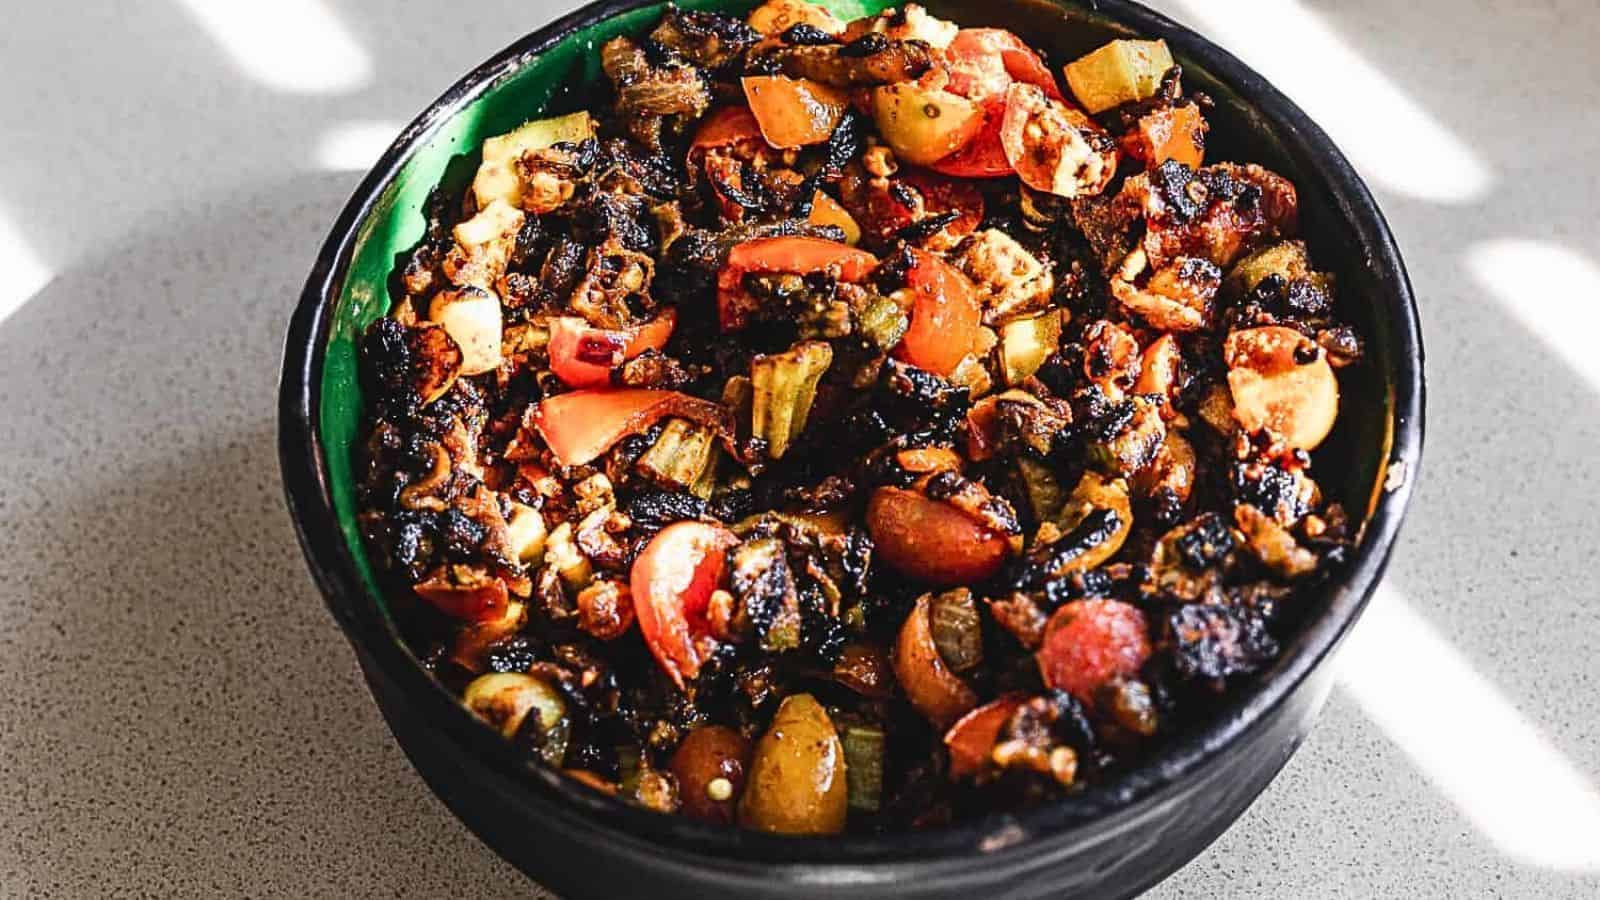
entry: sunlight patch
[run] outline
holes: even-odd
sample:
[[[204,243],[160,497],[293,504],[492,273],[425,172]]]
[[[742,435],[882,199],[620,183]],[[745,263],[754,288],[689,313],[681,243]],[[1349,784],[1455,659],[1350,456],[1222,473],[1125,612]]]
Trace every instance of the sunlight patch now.
[[[373,64],[368,54],[322,0],[274,0],[270,3],[245,0],[179,0],[180,5],[219,43],[243,73],[273,89],[295,93],[336,93],[353,91],[367,85],[373,77]]]
[[[405,126],[395,121],[373,120],[341,123],[331,128],[320,137],[313,151],[313,162],[318,168],[328,171],[366,171],[372,167]]]
[[[1250,4],[1199,0],[1180,0],[1188,16],[1205,33],[1269,79],[1323,127],[1363,174],[1394,192],[1436,202],[1459,203],[1484,195],[1491,182],[1490,171],[1468,146],[1349,45],[1321,17],[1297,0],[1254,0]]]
[[[1517,862],[1562,871],[1600,871],[1600,793],[1510,700],[1396,591],[1382,586],[1338,657],[1339,680],[1365,712],[1412,761],[1422,773],[1500,851]]]

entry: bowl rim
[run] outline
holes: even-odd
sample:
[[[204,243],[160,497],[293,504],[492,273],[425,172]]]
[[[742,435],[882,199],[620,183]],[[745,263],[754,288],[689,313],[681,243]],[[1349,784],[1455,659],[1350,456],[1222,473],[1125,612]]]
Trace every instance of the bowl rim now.
[[[1213,720],[1176,738],[1120,778],[1033,810],[994,813],[928,831],[818,838],[779,837],[651,813],[602,795],[545,767],[528,764],[423,670],[364,587],[335,515],[320,427],[321,384],[332,316],[364,221],[410,157],[442,124],[506,76],[579,29],[632,10],[657,5],[657,0],[595,0],[521,38],[462,77],[408,124],[361,182],[341,212],[315,261],[289,325],[279,388],[279,461],[287,502],[306,561],[327,605],[359,657],[368,678],[382,677],[416,704],[415,712],[494,772],[497,787],[515,792],[513,799],[563,827],[595,832],[649,854],[693,854],[697,865],[727,866],[756,861],[820,872],[828,864],[855,866],[1010,856],[1060,844],[1107,815],[1159,798],[1269,717],[1335,649],[1362,612],[1385,568],[1420,470],[1424,425],[1424,356],[1414,292],[1394,238],[1365,183],[1320,127],[1262,76],[1200,34],[1132,0],[1051,0],[1057,4],[1081,6],[1147,36],[1161,36],[1260,111],[1265,119],[1314,160],[1343,219],[1353,223],[1372,270],[1393,287],[1378,315],[1394,338],[1393,410],[1386,482],[1376,498],[1362,541],[1330,594],[1325,612],[1303,625],[1275,666],[1275,675],[1252,680]]]

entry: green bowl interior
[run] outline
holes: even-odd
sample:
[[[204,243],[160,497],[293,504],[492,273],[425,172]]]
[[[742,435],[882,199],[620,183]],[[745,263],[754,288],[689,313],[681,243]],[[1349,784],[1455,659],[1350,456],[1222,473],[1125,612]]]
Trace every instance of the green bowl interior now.
[[[391,308],[391,272],[424,233],[424,204],[435,186],[453,195],[464,191],[478,163],[480,142],[533,118],[570,111],[584,106],[583,87],[601,79],[597,48],[612,36],[647,32],[665,4],[639,8],[583,28],[489,84],[455,114],[440,121],[410,154],[361,223],[334,309],[320,388],[320,432],[326,452],[329,482],[340,528],[368,592],[387,616],[389,610],[369,560],[357,526],[351,449],[359,438],[362,398],[357,376],[357,338],[368,325]],[[1355,515],[1370,516],[1391,438],[1394,403],[1386,373],[1395,371],[1395,342],[1378,307],[1389,299],[1350,237],[1345,208],[1298,154],[1286,150],[1280,134],[1257,110],[1174,47],[1190,88],[1207,91],[1215,100],[1208,160],[1257,161],[1291,178],[1301,189],[1303,229],[1319,264],[1334,271],[1340,279],[1343,313],[1369,338],[1369,362],[1342,375],[1343,405],[1383,415],[1343,415],[1333,437],[1317,452],[1316,469],[1323,486]],[[1048,53],[1053,69],[1113,38],[1132,35],[1128,28],[1081,5],[1044,0],[928,0],[930,11],[965,25],[1009,27]],[[886,0],[824,0],[824,4],[845,20],[875,13],[895,4]],[[756,5],[750,0],[681,0],[680,6],[742,13]]]

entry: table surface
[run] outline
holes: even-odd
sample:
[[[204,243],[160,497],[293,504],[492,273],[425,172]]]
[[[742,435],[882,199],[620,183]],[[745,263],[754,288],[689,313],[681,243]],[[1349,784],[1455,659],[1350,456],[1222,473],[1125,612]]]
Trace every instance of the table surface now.
[[[366,166],[403,122],[478,60],[569,7],[570,0],[457,0],[397,17],[384,0],[104,0],[80,4],[13,4],[0,43],[0,439],[0,771],[0,896],[531,896],[540,892],[476,841],[425,788],[389,737],[305,571],[281,500],[275,453],[275,388],[284,324],[326,230]],[[1582,329],[1600,323],[1596,232],[1600,21],[1591,1],[1167,0],[1156,5],[1216,38],[1275,79],[1331,131],[1371,182],[1400,239],[1420,298],[1430,354],[1427,470],[1384,589],[1341,658],[1342,680],[1312,737],[1252,809],[1210,849],[1151,893],[1152,897],[1593,896],[1600,891],[1600,753],[1596,741],[1596,589],[1592,574],[1600,370]]]

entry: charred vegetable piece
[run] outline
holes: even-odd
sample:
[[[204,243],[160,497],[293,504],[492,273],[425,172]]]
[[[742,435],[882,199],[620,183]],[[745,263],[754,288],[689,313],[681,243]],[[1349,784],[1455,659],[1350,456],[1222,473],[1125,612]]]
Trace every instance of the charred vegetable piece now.
[[[913,82],[902,82],[875,88],[872,93],[872,112],[880,133],[898,158],[914,164],[927,165],[947,157],[972,141],[983,127],[984,117],[979,104],[947,91],[926,89]]]
[[[784,699],[765,734],[758,740],[737,814],[740,826],[771,833],[824,835],[842,832],[848,816],[848,778],[843,747],[828,712],[810,694],[794,694]]]
[[[580,111],[568,115],[528,122],[508,133],[486,139],[482,146],[482,160],[473,181],[472,191],[480,210],[498,199],[514,207],[520,206],[525,185],[516,168],[516,163],[528,152],[549,147],[562,142],[577,144],[592,137],[594,133],[594,123],[588,112]]]
[[[833,361],[831,345],[818,341],[809,341],[798,344],[781,354],[758,356],[751,363],[751,379],[754,389],[752,409],[752,433],[766,440],[768,454],[774,459],[781,459],[804,428],[814,400],[818,383]]]
[[[750,13],[747,20],[749,26],[762,35],[776,36],[797,25],[806,25],[816,28],[824,34],[837,35],[844,30],[845,25],[823,6],[800,0],[767,0]]]
[[[1275,275],[1287,282],[1310,275],[1311,271],[1306,245],[1302,240],[1280,242],[1263,247],[1240,259],[1229,272],[1223,284],[1223,290],[1229,297],[1240,298],[1247,296],[1265,279]]]
[[[925,595],[918,599],[902,626],[897,639],[893,662],[897,679],[911,705],[937,728],[946,728],[977,705],[977,696],[969,686],[953,672],[944,661],[934,641],[930,617],[930,595]]]
[[[648,350],[659,350],[666,345],[675,327],[677,313],[669,308],[649,322],[635,328],[619,330],[592,328],[580,317],[559,317],[550,322],[548,350],[551,370],[569,386],[577,388],[606,386],[611,384],[611,368]]]
[[[1115,40],[1067,65],[1064,74],[1074,96],[1090,113],[1096,114],[1123,104],[1148,99],[1159,90],[1162,78],[1175,63],[1164,41]]]
[[[836,227],[845,235],[845,243],[851,247],[859,243],[862,234],[860,226],[850,214],[834,198],[820,190],[814,193],[811,212],[807,220],[814,225]]]
[[[976,346],[981,325],[981,311],[970,281],[963,274],[941,258],[920,250],[912,251],[914,263],[907,275],[907,285],[913,296],[910,324],[899,348],[902,358],[914,365],[939,375],[949,375]]]
[[[429,318],[447,332],[461,350],[461,374],[470,376],[494,370],[500,366],[502,343],[502,317],[500,300],[491,291],[476,287],[467,287],[459,290],[439,292],[429,306]]]
[[[527,741],[540,758],[550,765],[559,766],[566,753],[569,733],[566,705],[557,691],[545,680],[531,674],[506,672],[482,675],[469,684],[463,693],[463,704],[508,738]]]
[[[883,651],[875,645],[863,643],[851,643],[844,647],[834,665],[832,675],[835,681],[866,697],[881,700],[890,698],[893,693],[893,677],[887,657]]]
[[[874,813],[880,808],[884,782],[885,735],[882,729],[871,725],[853,724],[845,727],[842,739],[842,748],[846,763],[847,795],[849,808]]]
[[[1154,169],[1170,159],[1194,169],[1201,168],[1204,159],[1205,137],[1208,127],[1197,105],[1193,103],[1166,106],[1152,111],[1140,118],[1135,126],[1122,139],[1123,151]]]
[[[1013,81],[1038,87],[1049,97],[1059,100],[1062,96],[1053,76],[1037,52],[1012,32],[996,28],[963,28],[955,35],[946,51],[950,64],[950,90],[977,100],[1002,95]]]
[[[1133,517],[1129,489],[1122,479],[1109,478],[1092,471],[1084,474],[1064,505],[1059,525],[1062,531],[1069,534],[1078,529],[1098,510],[1112,514],[1116,524],[1108,529],[1099,530],[1099,538],[1083,545],[1067,566],[1067,570],[1082,571],[1097,567],[1117,553],[1132,529]]]
[[[910,81],[920,77],[935,65],[935,54],[930,46],[920,41],[895,40],[876,34],[869,34],[845,44],[787,45],[762,53],[759,61],[774,65],[788,76],[817,81],[841,90]]]
[[[891,299],[881,296],[873,296],[857,314],[856,328],[859,335],[880,351],[886,352],[900,343],[909,325],[909,319],[903,310]]]
[[[717,276],[717,294],[719,321],[724,331],[738,330],[747,324],[753,304],[745,288],[744,279],[750,275],[781,274],[825,274],[846,283],[857,283],[865,279],[877,265],[877,259],[872,254],[829,240],[807,236],[781,236],[744,241],[731,248]]]
[[[802,626],[800,604],[794,577],[789,567],[783,542],[776,538],[762,538],[741,544],[730,555],[732,590],[739,603],[733,626],[738,632],[755,635],[764,652],[779,653],[800,647]]]
[[[1080,111],[1048,96],[1044,91],[1033,85],[1014,82],[1007,91],[1005,116],[1002,122],[1000,135],[1005,157],[1022,181],[1031,188],[1068,198],[1094,195],[1103,191],[1115,173],[1118,157],[1115,142],[1097,125]]]
[[[1032,516],[1036,521],[1049,521],[1057,517],[1066,501],[1067,493],[1052,468],[1046,464],[1024,457],[1018,457],[1015,462]]]
[[[498,621],[506,615],[509,595],[504,581],[472,565],[443,566],[415,586],[415,593],[445,615],[472,622]]]
[[[480,673],[484,670],[487,656],[491,646],[497,642],[513,635],[525,625],[528,617],[528,606],[523,602],[511,601],[501,618],[489,621],[469,622],[457,634],[451,649],[450,660],[469,672]]]
[[[969,589],[959,588],[934,595],[929,603],[929,617],[932,636],[941,658],[950,669],[957,673],[963,673],[978,667],[983,662],[983,639],[977,603]]]
[[[654,482],[667,488],[686,490],[696,485],[711,466],[716,448],[716,434],[714,430],[679,418],[673,418],[666,421],[657,439],[639,459],[636,467]]]
[[[531,421],[561,465],[576,466],[590,462],[625,436],[644,430],[663,418],[676,415],[712,428],[720,435],[732,435],[731,417],[721,405],[672,391],[641,389],[616,389],[612,390],[582,390],[547,398],[532,410]]]
[[[966,714],[947,731],[942,739],[950,754],[950,770],[953,777],[959,778],[972,776],[992,766],[992,752],[999,739],[1002,730],[1025,699],[1021,694],[1011,694],[996,699]]]
[[[997,229],[987,228],[975,234],[960,246],[953,263],[973,281],[984,310],[984,323],[991,325],[1002,323],[1014,317],[1036,311],[1050,302],[1055,282],[1050,270],[1042,260],[1024,248],[1012,237]],[[1064,315],[1064,310],[1052,311]]]

